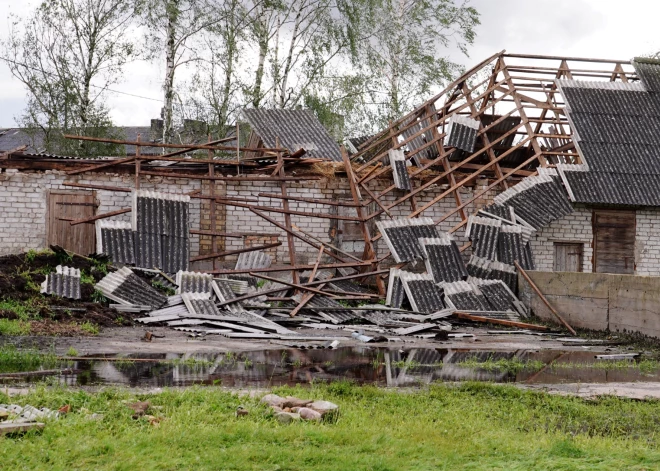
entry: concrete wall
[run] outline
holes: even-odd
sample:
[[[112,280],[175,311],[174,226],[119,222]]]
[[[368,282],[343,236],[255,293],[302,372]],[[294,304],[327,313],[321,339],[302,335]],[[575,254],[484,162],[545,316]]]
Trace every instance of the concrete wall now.
[[[616,332],[637,332],[648,336],[660,338],[660,277],[587,273],[546,272],[530,271],[529,275],[550,303],[573,327]],[[554,316],[522,277],[519,277],[519,297],[541,319],[555,321]]]

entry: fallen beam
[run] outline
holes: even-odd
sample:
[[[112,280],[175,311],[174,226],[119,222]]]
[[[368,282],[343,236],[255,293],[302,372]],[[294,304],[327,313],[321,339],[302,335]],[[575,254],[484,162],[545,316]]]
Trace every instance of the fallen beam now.
[[[488,323],[502,325],[512,327],[516,327],[528,329],[530,330],[545,331],[549,330],[549,328],[545,326],[538,325],[520,322],[501,319],[495,319],[481,316],[477,316],[470,314],[456,311],[452,315],[460,319],[468,320],[476,322]]]
[[[131,212],[133,210],[130,208],[127,208],[119,210],[101,214],[91,217],[83,219],[74,220],[70,222],[70,225],[76,225],[84,223],[91,223],[97,220]]]
[[[517,261],[513,261],[515,266],[519,272],[525,279],[531,287],[551,312],[559,321],[572,335],[576,336],[578,334],[576,332],[551,305],[533,281],[526,272],[519,264]]]
[[[278,242],[259,246],[255,246],[242,249],[233,250],[217,253],[205,255],[198,256],[190,258],[190,262],[199,261],[221,257],[231,255],[273,248],[281,246],[282,244],[281,242]]]

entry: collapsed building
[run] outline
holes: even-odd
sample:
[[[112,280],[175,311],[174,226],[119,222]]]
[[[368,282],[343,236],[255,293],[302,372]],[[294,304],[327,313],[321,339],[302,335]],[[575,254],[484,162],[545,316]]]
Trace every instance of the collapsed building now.
[[[660,63],[649,59],[605,60],[508,54],[503,51],[477,64],[439,93],[377,134],[338,145],[309,110],[245,110],[244,117],[251,131],[245,147],[220,140],[201,145],[167,145],[146,141],[118,141],[135,151],[123,158],[80,159],[9,149],[0,156],[0,220],[3,228],[0,255],[56,244],[80,254],[107,252],[116,263],[174,274],[192,270],[220,276],[275,272],[288,274],[295,288],[305,276],[311,284],[317,270],[330,270],[332,277],[371,282],[387,300],[408,298],[415,311],[430,313],[449,308],[477,312],[516,310],[517,270],[660,275],[659,207],[657,126]]]

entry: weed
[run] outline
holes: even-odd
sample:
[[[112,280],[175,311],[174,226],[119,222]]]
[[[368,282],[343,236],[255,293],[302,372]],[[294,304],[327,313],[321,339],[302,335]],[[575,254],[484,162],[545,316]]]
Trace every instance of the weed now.
[[[53,255],[54,253],[52,250],[48,249],[44,249],[40,250],[30,249],[25,254],[25,261],[29,263],[33,263],[37,256],[44,255],[48,256],[49,255]]]
[[[97,335],[99,334],[99,330],[98,326],[88,321],[84,322],[80,324],[80,329],[85,332],[91,335]]]
[[[46,306],[43,299],[38,296],[36,296],[26,301],[19,301],[11,299],[4,299],[0,300],[0,311],[8,311],[13,313],[21,320],[25,321],[38,319],[41,309]]]
[[[413,360],[410,361],[406,360],[402,360],[398,361],[392,362],[392,366],[400,369],[405,368],[409,370],[413,370],[426,365],[422,365],[420,362]]]
[[[257,288],[262,288],[267,282],[267,280],[266,280],[260,279],[262,280],[258,280],[256,284]]]
[[[176,292],[173,288],[165,286],[164,284],[158,281],[152,281],[152,283],[151,283],[153,287],[162,291],[168,296],[174,296]]]
[[[71,347],[70,346],[66,353],[66,356],[75,357],[76,357],[80,354],[78,352],[75,348]]]
[[[0,319],[0,335],[15,336],[22,336],[29,335],[30,331],[30,326],[29,322],[18,320]]]
[[[13,346],[9,345],[0,347],[0,372],[4,373],[22,371],[30,371],[41,367],[46,369],[55,367],[60,363],[53,353],[42,353],[35,350],[27,349],[18,350]]]
[[[107,299],[104,294],[100,291],[96,289],[95,289],[91,296],[92,301],[96,303],[104,304],[107,303]]]
[[[249,358],[245,357],[243,361],[244,365],[246,368],[250,368],[251,367],[253,363]]]
[[[92,285],[95,284],[95,280],[92,275],[84,271],[81,271],[81,275],[80,280],[81,284],[88,284]]]

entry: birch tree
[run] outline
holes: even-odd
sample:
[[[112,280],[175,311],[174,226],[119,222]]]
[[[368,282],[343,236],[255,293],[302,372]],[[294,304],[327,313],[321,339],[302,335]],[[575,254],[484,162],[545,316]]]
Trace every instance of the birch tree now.
[[[475,28],[479,23],[479,13],[465,1],[457,3],[453,0],[380,0],[369,19],[371,37],[362,44],[360,70],[364,79],[364,120],[375,122],[382,128],[389,120],[397,118],[425,99],[460,72],[461,66],[448,58],[448,49],[454,47],[467,56],[467,47],[475,40]]]
[[[128,33],[132,24],[135,3],[130,0],[44,0],[30,17],[24,20],[14,18],[8,39],[2,43],[4,59],[13,75],[24,84],[28,92],[28,106],[18,121],[30,130],[44,134],[43,149],[49,152],[74,152],[82,156],[109,152],[109,147],[90,144],[76,144],[60,139],[63,132],[85,135],[108,135],[112,130],[107,108],[103,104],[108,88],[120,81],[123,66],[136,55],[136,51]]]
[[[186,65],[200,61],[204,44],[200,39],[200,34],[218,24],[223,18],[223,9],[218,7],[222,0],[148,0],[143,15],[147,29],[147,40],[152,49],[152,57],[165,57],[165,67],[163,83],[163,142],[168,143],[172,142],[174,135],[174,104],[176,96],[175,77],[179,68]]]

